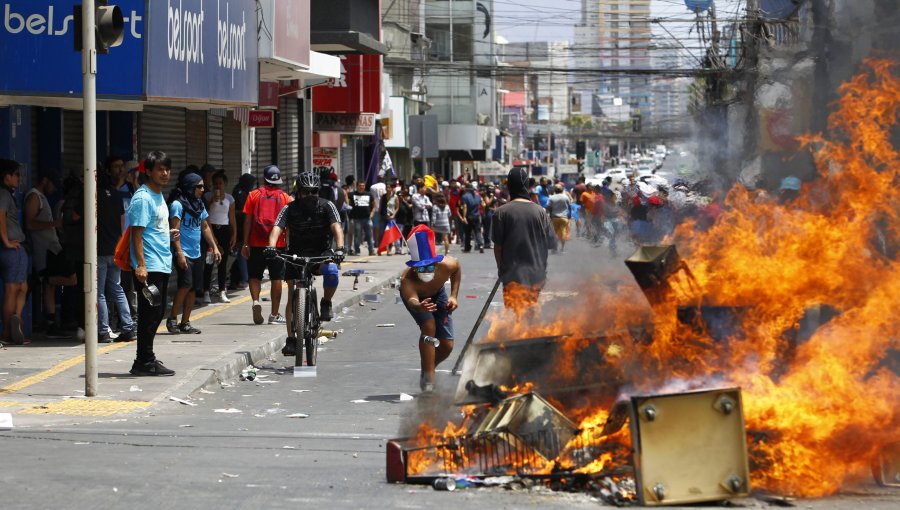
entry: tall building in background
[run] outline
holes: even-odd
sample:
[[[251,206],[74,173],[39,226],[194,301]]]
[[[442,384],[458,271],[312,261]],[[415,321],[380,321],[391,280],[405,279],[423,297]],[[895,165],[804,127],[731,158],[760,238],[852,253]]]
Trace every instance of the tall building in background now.
[[[688,102],[689,96],[689,89],[692,82],[692,78],[659,75],[653,78],[651,89],[651,101],[650,120],[648,127],[653,133],[664,137],[669,134],[683,133],[689,128]],[[657,42],[653,50],[651,62],[652,68],[661,70],[666,69],[677,70],[685,68],[687,64],[685,56],[681,49],[680,45],[675,42]]]
[[[650,0],[582,0],[582,20],[575,28],[574,60],[576,68],[583,70],[612,70],[647,69],[651,67],[650,56],[651,33],[650,20],[651,15]],[[589,79],[590,74],[582,73],[573,88],[592,93],[592,112],[595,117],[602,117],[611,122],[623,122],[629,120],[631,115],[638,112],[645,117],[650,115],[651,96],[650,77],[645,75],[611,74]]]

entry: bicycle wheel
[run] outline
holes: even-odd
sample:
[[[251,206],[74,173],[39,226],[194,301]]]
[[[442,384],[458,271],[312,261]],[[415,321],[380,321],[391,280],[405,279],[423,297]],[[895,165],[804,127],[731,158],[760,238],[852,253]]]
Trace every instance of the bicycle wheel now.
[[[306,328],[308,330],[304,336],[304,345],[306,352],[306,360],[308,366],[315,366],[317,359],[319,328],[319,313],[315,289],[310,289],[307,302]]]
[[[293,299],[292,322],[294,335],[297,339],[297,345],[295,351],[295,366],[302,366],[302,354],[306,320],[305,312],[306,308],[306,294],[305,289],[299,288],[295,288],[293,292]]]

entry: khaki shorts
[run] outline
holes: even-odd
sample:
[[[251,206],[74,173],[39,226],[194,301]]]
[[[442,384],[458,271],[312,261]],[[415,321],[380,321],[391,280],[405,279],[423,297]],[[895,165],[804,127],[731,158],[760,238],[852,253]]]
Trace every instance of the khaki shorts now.
[[[569,226],[570,220],[567,218],[551,217],[553,227],[557,236],[560,241],[568,241],[570,237],[570,228]]]

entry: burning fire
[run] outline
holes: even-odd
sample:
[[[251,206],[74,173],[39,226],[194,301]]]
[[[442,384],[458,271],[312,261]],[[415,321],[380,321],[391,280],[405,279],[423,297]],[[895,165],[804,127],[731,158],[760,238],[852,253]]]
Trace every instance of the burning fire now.
[[[829,119],[827,135],[802,137],[803,147],[811,151],[818,170],[817,179],[803,185],[800,195],[790,202],[736,185],[724,198],[723,212],[705,232],[692,222],[679,226],[674,241],[692,273],[672,276],[671,293],[649,313],[632,281],[612,285],[598,275],[582,277],[578,290],[580,309],[564,308],[553,315],[496,313],[485,340],[533,338],[566,334],[570,338],[557,361],[555,378],[577,381],[570,361],[603,334],[607,363],[624,374],[629,387],[651,393],[677,380],[689,387],[734,385],[742,388],[754,487],[800,496],[821,496],[835,493],[846,480],[865,475],[880,446],[900,440],[900,414],[896,410],[900,393],[900,321],[893,315],[900,297],[900,157],[891,142],[900,106],[900,86],[894,61],[868,60],[864,71],[840,87],[841,97]],[[589,445],[595,455],[587,464],[576,461],[571,442],[556,461],[562,467],[592,473],[609,469],[631,445],[626,429],[602,438],[593,436],[609,415],[594,402],[581,408],[561,408],[566,415],[580,419],[578,445]],[[722,335],[710,327],[689,327],[677,320],[678,309],[720,306],[735,322]],[[418,444],[434,444],[464,435],[471,410],[461,426],[451,425],[441,432],[422,424]],[[638,343],[631,335],[614,337],[609,333],[652,323],[652,341]],[[410,452],[410,472],[422,473],[434,459],[419,458]],[[535,391],[554,381],[534,381]]]

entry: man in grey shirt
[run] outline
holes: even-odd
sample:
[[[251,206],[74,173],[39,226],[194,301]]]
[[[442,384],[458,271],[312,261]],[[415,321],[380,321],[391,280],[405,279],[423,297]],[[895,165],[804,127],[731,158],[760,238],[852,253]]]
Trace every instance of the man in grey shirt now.
[[[541,290],[546,279],[548,250],[556,247],[556,241],[547,212],[537,204],[531,202],[527,184],[529,179],[527,171],[523,168],[513,168],[508,175],[508,185],[511,201],[499,208],[493,220],[492,236],[495,245],[494,252],[499,277],[503,285],[504,305],[520,315],[537,302]]]
[[[564,251],[566,241],[570,239],[570,229],[569,225],[571,217],[571,200],[565,192],[562,184],[556,184],[552,189],[552,194],[549,199],[547,209],[550,215],[553,228],[560,246],[560,252]]]
[[[21,327],[21,315],[25,302],[28,288],[27,279],[29,260],[24,244],[25,236],[19,220],[20,210],[14,195],[19,185],[21,165],[16,161],[5,159],[0,159],[0,222],[0,272],[5,283],[3,303],[3,323],[4,327],[2,343],[13,345],[27,345],[31,341],[24,336]]]

